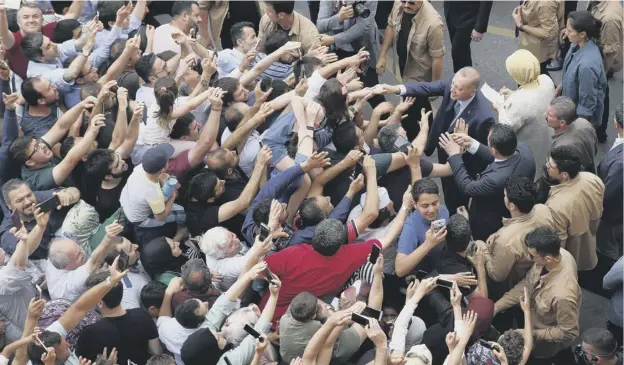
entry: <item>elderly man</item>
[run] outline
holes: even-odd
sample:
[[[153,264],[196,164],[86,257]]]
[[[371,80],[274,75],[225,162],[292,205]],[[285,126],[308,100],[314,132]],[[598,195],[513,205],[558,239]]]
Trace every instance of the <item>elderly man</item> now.
[[[444,96],[441,105],[432,123],[424,152],[429,157],[437,147],[440,135],[444,133],[454,133],[458,120],[464,120],[468,128],[468,135],[482,144],[487,145],[489,131],[495,120],[489,103],[478,89],[480,82],[480,72],[471,67],[464,67],[450,77],[442,80],[431,82],[412,82],[402,85],[395,86],[387,85],[378,85],[374,92],[385,94],[390,93],[405,96],[427,97],[434,96]],[[455,213],[458,206],[468,206],[468,197],[460,192],[452,177],[441,178],[446,204],[451,215]],[[474,179],[478,173],[484,170],[488,163],[471,154],[462,154],[462,160],[469,177]],[[438,148],[438,162],[443,164],[447,161],[448,155],[442,148]]]
[[[58,239],[51,243],[46,268],[46,278],[51,299],[63,298],[72,301],[76,300],[87,290],[85,283],[88,277],[97,270],[99,269],[116,238],[123,231],[123,227],[119,223],[116,222],[106,227],[106,233],[104,239],[88,259],[84,251],[77,243],[72,240],[64,238]]]
[[[182,266],[181,272],[184,285],[184,289],[173,296],[171,302],[171,306],[174,312],[180,305],[189,299],[197,299],[212,306],[217,299],[221,295],[221,291],[213,285],[213,278],[212,273],[218,274],[216,271],[210,271],[205,262],[200,259],[191,259]]]

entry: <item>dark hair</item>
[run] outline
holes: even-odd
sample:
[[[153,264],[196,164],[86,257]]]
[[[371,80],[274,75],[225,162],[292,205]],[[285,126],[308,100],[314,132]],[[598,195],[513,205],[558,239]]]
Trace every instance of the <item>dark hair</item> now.
[[[437,185],[434,180],[428,178],[424,178],[415,182],[414,183],[412,189],[412,196],[415,202],[417,202],[421,194],[430,194],[439,195],[439,190]]]
[[[192,294],[199,295],[205,294],[212,286],[212,280],[211,273],[203,260],[199,258],[191,259],[184,264],[181,269],[181,276],[183,279],[184,285],[188,292]]]
[[[318,299],[314,294],[307,292],[302,292],[295,296],[292,300],[290,305],[289,310],[293,318],[294,319],[300,322],[307,322],[313,318],[316,313],[317,303]]]
[[[387,153],[392,153],[397,151],[397,148],[395,147],[395,143],[398,137],[397,131],[402,126],[397,122],[393,122],[389,123],[380,129],[377,136],[379,146],[382,152]]]
[[[141,56],[138,62],[135,66],[135,70],[138,75],[142,79],[146,82],[149,82],[149,77],[154,75],[153,70],[153,66],[157,56],[152,53],[150,54]]]
[[[237,89],[239,84],[239,80],[235,78],[231,77],[225,77],[220,79],[215,83],[215,87],[221,88],[225,93],[223,97],[223,105],[228,106],[234,102],[234,94]]]
[[[335,147],[337,152],[347,155],[350,151],[354,149],[358,146],[359,138],[357,134],[357,127],[354,122],[345,122],[336,126],[332,134],[332,141]]]
[[[380,228],[384,223],[385,222],[389,220],[392,220],[396,214],[393,214],[388,207],[388,206],[385,207],[380,209],[377,218],[368,226],[373,229]]]
[[[22,52],[24,56],[28,59],[32,61],[39,62],[39,58],[43,57],[42,49],[41,48],[43,43],[44,37],[42,33],[38,32],[34,33],[30,33],[24,36],[21,45]]]
[[[519,365],[521,361],[523,356],[524,346],[524,339],[523,334],[515,330],[508,330],[504,332],[498,341],[499,345],[503,348],[508,359],[509,365]]]
[[[555,231],[551,228],[546,226],[536,228],[525,236],[525,245],[529,248],[534,248],[541,256],[550,255],[556,257],[560,256],[561,241]]]
[[[276,14],[283,12],[289,15],[293,13],[295,4],[295,1],[266,1],[267,5],[273,8]]]
[[[59,151],[62,158],[65,158],[75,143],[75,138],[72,136],[67,136],[62,142],[60,147],[60,151]]]
[[[123,296],[123,284],[119,281],[102,299],[103,303],[107,308],[112,309],[119,307],[121,303]],[[93,273],[86,279],[85,284],[86,289],[90,289],[103,282],[107,280],[110,276],[109,270],[101,270]]]
[[[50,3],[56,14],[63,15],[64,15],[64,10],[69,8],[72,4],[74,2],[70,1],[56,0],[54,1],[50,1]],[[61,22],[57,22],[57,27],[58,25]]]
[[[172,17],[175,17],[180,15],[184,12],[186,12],[190,14],[192,11],[192,6],[193,4],[197,5],[198,3],[195,1],[177,1],[172,4],[171,13]]]
[[[175,309],[175,318],[180,325],[185,328],[190,329],[198,328],[204,320],[206,318],[203,316],[199,316],[194,312],[200,307],[200,301],[197,299],[191,298],[178,305]]]
[[[207,154],[206,161],[207,161],[211,171],[213,171],[219,178],[224,179],[228,176],[228,170],[232,169],[236,166],[230,166],[225,159],[227,150],[221,147],[211,151]]]
[[[83,85],[80,90],[80,94],[81,100],[85,100],[88,96],[92,96],[97,97],[100,92],[101,92],[102,86],[101,84],[93,82],[91,82]]]
[[[589,11],[585,10],[580,10],[576,11],[569,12],[568,18],[573,29],[577,32],[586,32],[588,39],[593,40],[597,43],[600,41],[601,36],[601,32],[602,22],[594,17]]]
[[[489,143],[491,148],[493,148],[503,156],[508,157],[513,155],[517,147],[517,138],[515,133],[511,127],[505,124],[495,123],[491,129],[491,133],[489,136]]]
[[[510,176],[505,183],[505,190],[508,201],[516,206],[521,213],[528,213],[532,210],[536,203],[536,190],[535,185],[531,179],[524,177]]]
[[[273,79],[271,84],[271,88],[273,89],[271,93],[267,99],[267,101],[271,101],[280,96],[290,91],[290,87],[282,80]]]
[[[159,109],[157,117],[159,118],[159,124],[162,127],[167,128],[168,121],[167,118],[171,115],[178,92],[178,88],[174,78],[166,76],[157,80],[155,84],[154,91]],[[165,122],[161,122],[164,118]]]
[[[215,197],[215,191],[218,180],[217,176],[214,172],[210,171],[206,171],[195,176],[191,179],[190,184],[189,191],[190,197],[197,200],[201,202],[205,202],[214,197]]]
[[[554,109],[556,118],[560,120],[564,120],[567,126],[571,124],[577,119],[576,104],[570,97],[566,96],[560,96],[551,100],[549,106]]]
[[[44,348],[36,341],[29,343],[27,349],[27,353],[29,359],[33,365],[42,365],[44,364],[41,360],[42,355],[46,352],[47,347],[55,347],[61,344],[62,340],[62,336],[58,333],[47,330],[45,330],[38,336],[41,341],[46,347]]]
[[[462,252],[466,250],[471,240],[471,232],[469,220],[460,214],[455,214],[449,218],[446,224],[447,233],[445,239],[448,250],[452,252]]]
[[[597,356],[612,358],[612,357],[616,356],[616,351],[618,348],[618,344],[616,339],[612,333],[609,330],[601,328],[591,328],[581,333],[581,338],[582,342],[586,343],[592,346],[595,350]]]
[[[620,127],[621,128],[623,127],[624,115],[623,117],[624,111],[624,103],[620,103],[616,108],[613,113],[613,117],[617,123]]]
[[[103,23],[104,29],[111,30],[111,27],[108,22],[116,22],[117,12],[121,7],[125,5],[125,1],[112,1],[108,0],[106,1],[102,1],[98,2],[97,10],[99,11],[99,20]]]
[[[111,45],[110,56],[110,57],[113,61],[119,58],[125,49],[126,43],[129,39],[118,39]]]
[[[171,131],[170,136],[173,139],[179,139],[185,136],[190,136],[190,127],[195,120],[195,116],[190,112],[178,118],[177,119]]]
[[[22,95],[29,106],[37,106],[39,98],[43,98],[42,94],[35,90],[34,85],[34,81],[40,81],[40,77],[30,77],[23,82],[21,87]]]
[[[5,203],[6,204],[10,203],[9,194],[13,191],[24,185],[28,186],[26,182],[18,178],[13,178],[4,183],[2,187],[2,197]]]
[[[324,256],[333,256],[339,249],[344,244],[348,243],[348,233],[344,224],[337,219],[332,218],[330,219],[325,219],[317,225],[312,242],[312,248],[317,252]]]
[[[150,358],[146,363],[146,365],[176,365],[176,362],[174,358],[168,355],[164,354],[159,354],[161,355],[155,355]]]
[[[269,197],[258,202],[254,208],[252,214],[252,218],[255,224],[258,226],[262,223],[267,224],[269,219],[271,203],[273,198]]]
[[[555,163],[559,171],[568,173],[571,179],[576,177],[582,168],[581,159],[580,154],[577,148],[570,145],[563,145],[554,148],[551,152],[550,157]]]
[[[233,133],[240,123],[244,118],[244,114],[239,110],[238,106],[234,103],[227,108],[224,113],[224,117],[226,124],[227,128]]]
[[[140,295],[140,299],[142,307],[147,310],[152,307],[160,308],[162,304],[167,286],[164,284],[156,280],[150,280],[141,290]]]
[[[317,206],[316,201],[316,197],[310,197],[304,199],[300,206],[299,210],[300,214],[300,219],[298,223],[298,228],[310,227],[315,226],[325,219],[327,218],[324,211]]]
[[[299,83],[302,70],[303,68],[303,73],[306,78],[310,78],[316,69],[323,65],[322,64],[321,60],[315,57],[305,56],[295,62],[293,68],[293,73],[295,77],[295,83]]]
[[[274,52],[286,44],[289,40],[288,33],[280,29],[276,29],[266,35],[266,39],[265,43],[264,48],[266,54],[270,54]]]
[[[51,40],[54,42],[59,44],[69,40],[73,39],[73,31],[76,29],[81,27],[81,24],[77,20],[73,19],[65,19],[58,21],[54,30]]]
[[[9,151],[12,159],[16,165],[24,165],[29,158],[28,150],[34,137],[28,136],[21,136],[16,138],[10,146]]]
[[[254,24],[250,22],[246,21],[242,21],[236,23],[231,26],[230,31],[230,36],[233,47],[237,47],[237,40],[242,39],[243,35],[243,29],[246,28],[250,28],[254,29]]]
[[[324,107],[326,123],[330,129],[334,128],[343,120],[350,121],[347,105],[347,95],[343,93],[343,86],[337,79],[333,78],[325,82],[320,89],[317,101]]]

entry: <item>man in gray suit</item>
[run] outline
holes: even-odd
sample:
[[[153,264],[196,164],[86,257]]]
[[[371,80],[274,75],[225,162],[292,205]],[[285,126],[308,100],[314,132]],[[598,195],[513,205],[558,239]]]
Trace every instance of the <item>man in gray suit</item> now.
[[[529,147],[523,144],[518,145],[515,133],[511,127],[503,124],[495,124],[489,132],[487,147],[466,134],[456,133],[452,135],[447,133],[440,136],[440,147],[444,149],[449,156],[448,161],[452,169],[456,184],[462,194],[471,198],[470,215],[471,230],[475,239],[484,241],[501,227],[503,217],[509,218],[510,214],[505,205],[504,185],[511,176],[526,177],[533,180],[535,173],[535,164]],[[485,170],[473,180],[469,175],[462,159],[462,146],[466,148],[467,152],[489,163]]]
[[[350,0],[344,3],[335,1],[321,1],[316,25],[321,37],[321,44],[330,48],[341,59],[355,55],[361,48],[365,48],[370,54],[370,59],[364,64],[360,78],[366,87],[373,87],[379,83],[375,68],[379,53],[379,33],[375,18],[377,7],[377,1],[363,1],[354,2]],[[381,95],[376,95],[368,101],[373,108],[386,99]]]

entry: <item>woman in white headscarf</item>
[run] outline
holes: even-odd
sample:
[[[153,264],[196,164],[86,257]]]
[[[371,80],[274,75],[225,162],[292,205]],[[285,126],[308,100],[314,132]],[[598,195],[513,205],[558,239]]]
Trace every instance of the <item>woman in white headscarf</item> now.
[[[514,91],[504,88],[500,90],[501,100],[492,106],[498,111],[498,122],[512,126],[517,135],[518,142],[527,144],[531,150],[536,164],[536,180],[541,177],[543,171],[542,167],[549,155],[551,143],[550,130],[545,121],[545,114],[550,102],[555,97],[555,86],[551,78],[545,75],[540,75],[540,64],[538,60],[530,51],[520,49],[509,56],[506,61],[506,67],[509,74],[519,87]]]

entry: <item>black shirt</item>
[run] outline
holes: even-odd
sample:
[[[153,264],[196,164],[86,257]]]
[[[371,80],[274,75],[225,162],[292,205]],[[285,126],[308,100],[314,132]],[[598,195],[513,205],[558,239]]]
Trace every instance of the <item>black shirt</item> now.
[[[241,231],[244,220],[244,216],[240,214],[236,214],[232,218],[219,223],[218,216],[221,203],[213,203],[192,201],[194,202],[188,202],[185,206],[186,217],[187,221],[186,222],[190,235],[193,236],[201,235],[210,229],[219,226],[221,226],[238,235],[240,240],[244,240]]]
[[[398,210],[402,204],[403,195],[411,183],[411,173],[410,168],[407,166],[394,171],[389,172],[378,180],[378,186],[385,187],[388,192],[391,201],[393,202],[395,210]],[[422,178],[429,177],[434,166],[431,162],[421,158],[420,166]]]
[[[249,181],[245,174],[237,164],[234,174],[236,176],[230,179],[225,179],[225,190],[222,196],[218,199],[217,203],[220,205],[224,204],[228,202],[236,200],[241,194],[248,182]]]
[[[98,355],[101,354],[105,347],[110,351],[113,347],[117,349],[118,353],[118,359],[117,364],[127,365],[129,360],[140,365],[145,364],[150,357],[148,350],[148,341],[159,337],[156,325],[149,314],[144,310],[137,308],[128,310],[125,315],[117,317],[106,317],[97,322],[85,327],[81,332],[75,348],[77,356],[81,356],[90,360],[95,361]]]
[[[401,24],[401,28],[398,36],[397,45],[397,52],[399,59],[399,63],[400,71],[403,72],[407,61],[409,49],[408,41],[410,32],[412,27],[412,21],[415,15],[404,12],[402,17]]]

